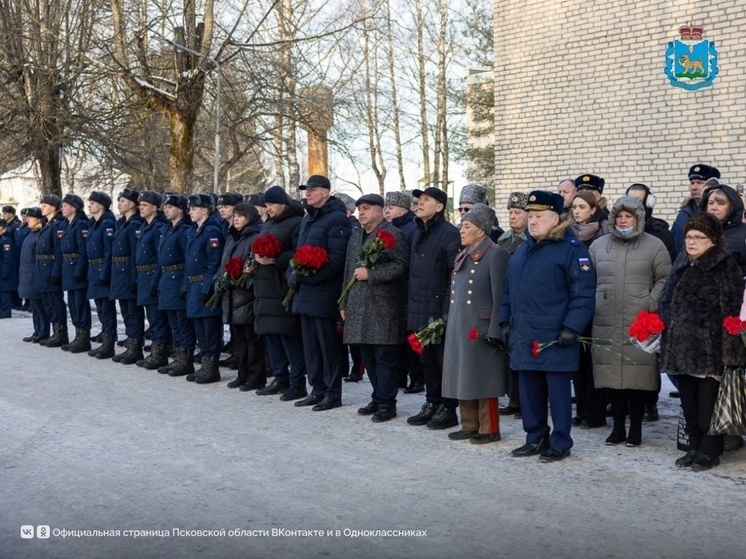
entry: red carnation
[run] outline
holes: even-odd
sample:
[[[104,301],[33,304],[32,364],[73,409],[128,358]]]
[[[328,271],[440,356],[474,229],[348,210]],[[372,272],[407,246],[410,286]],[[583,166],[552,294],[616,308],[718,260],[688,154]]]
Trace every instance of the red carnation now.
[[[542,348],[542,345],[536,340],[535,339],[532,343],[531,353],[533,357],[537,358],[541,355],[540,354]]]
[[[257,237],[252,245],[252,252],[256,255],[265,258],[274,258],[282,252],[283,245],[281,241],[271,234],[268,234],[263,236]]]
[[[418,339],[417,334],[414,332],[408,335],[407,340],[409,344],[413,351],[420,355],[424,352],[424,348]]]
[[[470,340],[475,341],[479,338],[478,330],[474,327],[469,330],[468,336]]]
[[[381,241],[384,246],[386,250],[390,250],[394,248],[396,244],[396,240],[393,234],[384,230],[380,230],[376,233],[376,237]]]
[[[318,270],[325,264],[329,262],[327,251],[323,248],[309,245],[303,245],[298,248],[293,256],[291,263],[296,273],[306,276]]]
[[[739,335],[742,329],[742,325],[743,325],[738,316],[727,316],[723,321],[723,325],[727,331],[731,335]]]
[[[236,279],[240,278],[243,273],[244,265],[244,260],[240,258],[235,257],[228,260],[225,265],[225,271],[231,279]]]
[[[634,322],[630,325],[629,332],[631,337],[635,338],[640,342],[645,342],[652,336],[659,334],[666,328],[659,314],[645,311],[640,311]]]

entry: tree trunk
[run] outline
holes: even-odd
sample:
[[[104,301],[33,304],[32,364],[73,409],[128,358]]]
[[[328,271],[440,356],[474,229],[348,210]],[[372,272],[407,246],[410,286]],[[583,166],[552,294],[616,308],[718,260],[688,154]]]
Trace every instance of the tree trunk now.
[[[389,76],[391,81],[392,95],[393,117],[396,160],[399,175],[400,185],[400,189],[406,189],[406,183],[404,173],[403,154],[401,138],[400,121],[400,114],[398,101],[396,75],[394,55],[393,36],[390,0],[386,1],[386,22],[387,30],[388,56]]]
[[[416,0],[415,5],[417,48],[418,76],[418,85],[420,116],[420,130],[422,145],[423,166],[424,174],[424,182],[423,187],[426,188],[431,185],[432,177],[430,173],[429,146],[427,112],[427,98],[425,56],[423,39],[424,29],[424,18],[423,13],[422,0]]]

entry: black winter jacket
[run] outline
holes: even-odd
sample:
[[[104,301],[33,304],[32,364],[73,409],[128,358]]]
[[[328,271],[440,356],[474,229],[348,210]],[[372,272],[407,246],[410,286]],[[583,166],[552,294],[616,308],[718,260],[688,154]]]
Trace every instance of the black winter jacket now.
[[[228,282],[221,284],[220,277],[224,274],[226,264],[230,258],[241,258],[244,262],[250,257],[252,244],[259,232],[262,224],[259,219],[255,222],[248,224],[238,231],[234,226],[229,226],[229,233],[224,250],[220,268],[218,272],[216,290],[223,291],[222,299],[223,319],[224,324],[253,324],[255,319],[254,312],[254,305],[255,295],[253,285],[248,288],[238,287]]]

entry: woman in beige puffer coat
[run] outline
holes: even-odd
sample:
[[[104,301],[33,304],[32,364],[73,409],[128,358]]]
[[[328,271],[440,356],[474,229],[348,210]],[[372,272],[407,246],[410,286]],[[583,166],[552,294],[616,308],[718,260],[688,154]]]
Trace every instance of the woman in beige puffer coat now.
[[[670,256],[664,244],[657,238],[644,232],[645,211],[639,199],[625,196],[616,201],[609,215],[610,233],[594,241],[589,250],[597,272],[596,306],[593,321],[593,337],[599,340],[592,349],[594,382],[597,388],[607,388],[612,408],[614,427],[605,444],[614,445],[626,441],[626,446],[638,446],[641,442],[641,430],[647,391],[657,390],[656,355],[646,353],[632,345],[629,339],[629,328],[640,311],[656,312],[660,294],[671,268]],[[625,419],[628,411],[630,416],[629,433],[625,429]]]

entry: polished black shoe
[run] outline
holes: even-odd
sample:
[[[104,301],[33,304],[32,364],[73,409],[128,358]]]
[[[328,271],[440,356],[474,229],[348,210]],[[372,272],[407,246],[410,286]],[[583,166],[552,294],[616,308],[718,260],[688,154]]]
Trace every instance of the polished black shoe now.
[[[615,426],[610,434],[605,441],[605,445],[613,446],[625,442],[626,438],[626,434],[625,427],[618,428]]]
[[[228,383],[227,386],[228,388],[233,389],[241,387],[244,383],[244,381],[243,380],[239,380],[239,378],[236,378],[236,379]]]
[[[445,406],[441,405],[431,420],[427,422],[426,427],[433,430],[441,430],[456,426],[459,424],[458,418],[455,409],[446,408]]]
[[[344,382],[354,382],[356,383],[362,380],[363,376],[359,373],[352,373],[345,377],[343,378]]]
[[[323,400],[323,396],[311,394],[304,399],[296,402],[295,401],[294,406],[299,407],[313,406],[319,403]]]
[[[517,406],[507,405],[506,406],[499,408],[499,414],[504,416],[511,415],[515,414],[520,412],[520,407]]]
[[[415,426],[425,425],[429,422],[438,410],[438,404],[427,402],[424,403],[419,413],[415,415],[408,418],[407,423],[411,425],[417,425]]]
[[[699,453],[693,461],[691,465],[692,470],[697,471],[702,471],[709,470],[716,466],[720,464],[720,458],[717,456],[710,456],[705,454]]]
[[[372,414],[371,421],[378,423],[389,421],[397,416],[396,407],[395,405],[381,405],[376,413]]]
[[[570,449],[562,451],[562,450],[551,448],[550,449],[541,454],[539,458],[541,462],[546,463],[555,462],[560,461],[568,457],[571,453]]]
[[[592,429],[597,428],[604,427],[608,426],[606,421],[600,422],[596,422],[592,423],[585,420],[582,420],[579,426],[582,429]]]
[[[263,396],[268,395],[273,395],[280,394],[286,392],[290,388],[288,384],[282,383],[277,380],[278,379],[273,379],[270,384],[263,388],[261,388],[256,391],[257,395]]]
[[[535,444],[531,443],[527,443],[521,447],[518,448],[511,451],[511,455],[517,457],[528,457],[543,453],[549,449],[549,441],[548,437],[542,437],[539,442]]]
[[[412,382],[403,391],[404,393],[409,394],[419,393],[424,392],[425,388],[424,384]]]
[[[372,415],[379,410],[379,406],[377,402],[371,401],[365,406],[358,409],[357,412],[358,414],[363,416]]]
[[[34,342],[35,337],[34,335],[30,335],[32,336],[25,337],[21,340],[24,342],[26,342],[30,343]]]
[[[289,401],[298,400],[302,398],[306,398],[308,395],[307,391],[305,387],[295,386],[291,385],[288,389],[280,398],[281,401]]]
[[[477,434],[473,436],[469,439],[471,444],[479,445],[492,443],[500,441],[501,437],[500,433],[496,433],[492,434]]]
[[[342,401],[328,397],[324,397],[318,404],[313,406],[312,411],[318,412],[319,411],[325,411],[340,407],[342,406]]]
[[[675,465],[680,468],[687,468],[691,466],[698,454],[698,452],[694,450],[690,450],[683,456],[682,456],[675,461]]]
[[[656,404],[650,404],[645,406],[644,418],[643,418],[645,422],[654,422],[659,420],[659,412]]]
[[[471,431],[466,431],[462,429],[462,430],[452,432],[447,435],[450,440],[466,440],[470,439],[479,433]]]
[[[267,385],[263,384],[253,383],[246,382],[240,386],[239,389],[240,391],[245,392],[255,391],[263,389]]]

